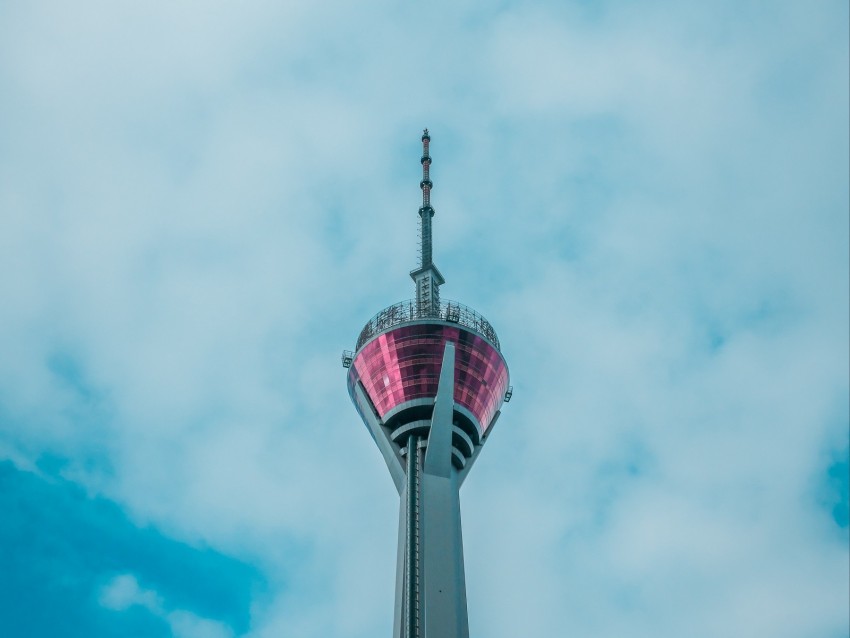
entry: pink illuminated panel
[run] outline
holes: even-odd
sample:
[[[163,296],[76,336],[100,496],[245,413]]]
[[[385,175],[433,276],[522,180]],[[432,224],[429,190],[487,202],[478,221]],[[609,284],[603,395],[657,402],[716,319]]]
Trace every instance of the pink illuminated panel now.
[[[504,360],[498,351],[484,339],[463,329],[439,324],[414,324],[400,327],[380,335],[365,345],[356,356],[349,373],[349,391],[352,396],[356,382],[360,380],[381,417],[396,406],[414,399],[436,397],[442,355],[447,340],[456,343],[456,355],[454,400],[474,414],[485,430],[503,399],[508,383],[508,373]]]

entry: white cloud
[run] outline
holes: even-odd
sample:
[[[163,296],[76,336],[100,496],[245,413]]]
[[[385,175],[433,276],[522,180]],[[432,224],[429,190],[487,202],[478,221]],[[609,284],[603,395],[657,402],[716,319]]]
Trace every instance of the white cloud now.
[[[105,608],[116,611],[123,611],[133,606],[142,606],[157,615],[161,616],[163,601],[155,591],[141,588],[135,576],[131,574],[122,574],[115,577],[100,590],[99,603]]]
[[[142,588],[134,575],[129,573],[115,576],[100,590],[98,601],[104,608],[115,611],[124,611],[134,606],[144,607],[152,614],[165,620],[169,625],[175,638],[231,638],[234,634],[230,627],[220,622],[201,617],[187,610],[179,609],[167,611],[165,601],[156,591]]]
[[[229,628],[221,623],[202,618],[185,611],[178,611],[168,614],[167,618],[173,632],[174,638],[231,638],[234,634]]]
[[[472,632],[494,636],[576,634],[679,636],[823,635],[846,628],[847,553],[814,497],[830,450],[846,445],[847,350],[847,46],[845,5],[753,4],[507,7],[489,12],[454,2],[411,8],[389,4],[147,3],[144,10],[94,2],[8,6],[0,10],[0,137],[0,298],[0,454],[24,465],[49,452],[69,459],[67,474],[127,506],[137,520],[257,561],[277,584],[274,600],[255,603],[255,635],[374,636],[391,623],[396,504],[390,481],[347,399],[337,358],[372,312],[411,293],[406,273],[414,264],[419,127],[433,127],[436,258],[448,278],[445,296],[467,301],[494,321],[505,348],[517,391],[463,495]],[[101,604],[114,610],[140,604],[163,615],[178,636],[230,636],[228,627],[175,610],[125,573],[101,591]],[[58,352],[75,360],[88,397],[45,365]]]

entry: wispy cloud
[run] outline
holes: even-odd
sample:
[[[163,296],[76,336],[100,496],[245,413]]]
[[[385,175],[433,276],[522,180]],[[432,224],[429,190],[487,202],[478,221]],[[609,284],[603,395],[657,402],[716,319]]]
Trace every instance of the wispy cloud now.
[[[203,618],[184,610],[166,611],[163,599],[153,590],[141,588],[133,574],[122,574],[115,577],[101,589],[98,600],[101,605],[107,609],[120,612],[135,606],[143,607],[153,615],[164,619],[168,624],[175,638],[229,638],[234,635],[231,629],[222,623]]]
[[[125,557],[95,572],[49,557],[103,600],[134,602],[123,611],[96,611],[146,624],[145,635],[370,636],[390,633],[396,509],[393,489],[346,396],[338,355],[375,310],[412,294],[406,274],[414,264],[420,127],[432,127],[436,260],[449,280],[443,292],[482,311],[499,330],[517,393],[462,495],[472,633],[485,635],[830,636],[847,633],[848,221],[848,11],[846,3],[503,3],[487,7],[439,1],[424,7],[389,3],[148,3],[142,8],[92,0],[81,3],[5,3],[0,10],[0,453],[12,475],[81,486],[90,497],[58,499],[72,516],[64,523],[26,494],[44,494],[22,479],[7,484],[27,505],[0,524],[20,553],[35,552],[18,530],[31,525],[69,548],[62,556],[97,556],[97,548],[74,540],[92,527],[81,513],[114,501],[112,522],[130,536],[156,530],[157,579]],[[217,578],[196,564],[203,578],[182,580],[168,544],[214,549],[263,574],[267,589],[243,574],[232,581],[244,594],[189,595]],[[50,596],[20,562],[21,611]],[[109,621],[97,615],[86,635],[111,635]],[[4,613],[26,628],[27,615],[11,606]],[[213,598],[232,615],[212,614]]]

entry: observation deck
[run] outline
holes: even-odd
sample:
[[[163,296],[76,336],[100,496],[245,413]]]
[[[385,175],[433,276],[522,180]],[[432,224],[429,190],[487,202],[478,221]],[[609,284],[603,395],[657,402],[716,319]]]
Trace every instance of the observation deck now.
[[[469,307],[454,301],[442,301],[436,309],[425,311],[414,299],[394,304],[374,315],[361,330],[354,353],[347,353],[349,367],[348,388],[353,401],[357,404],[355,389],[360,382],[372,405],[367,407],[391,430],[412,422],[430,418],[438,388],[442,359],[446,343],[454,342],[456,350],[454,380],[454,423],[468,434],[471,443],[477,445],[486,432],[505,398],[509,378],[507,365],[500,351],[499,341],[494,328],[484,317]],[[361,411],[368,406],[357,406]]]

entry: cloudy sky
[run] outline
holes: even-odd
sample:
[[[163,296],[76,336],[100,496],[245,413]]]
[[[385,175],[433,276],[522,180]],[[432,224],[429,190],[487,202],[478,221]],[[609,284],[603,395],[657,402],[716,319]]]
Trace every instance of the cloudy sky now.
[[[499,333],[516,393],[462,493],[471,634],[478,637],[847,638],[848,628],[848,6],[846,1],[632,1],[232,2],[0,2],[0,633],[11,638],[313,638],[371,638],[391,635],[397,504],[393,482],[348,399],[340,357],[373,312],[413,294],[421,128],[432,130],[436,261],[448,280],[442,291],[487,315]]]

